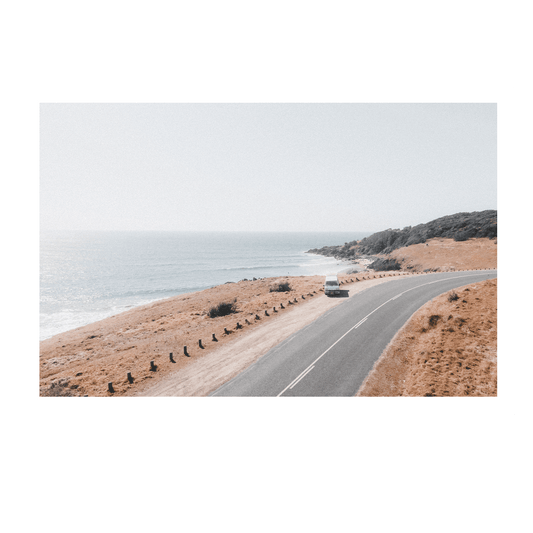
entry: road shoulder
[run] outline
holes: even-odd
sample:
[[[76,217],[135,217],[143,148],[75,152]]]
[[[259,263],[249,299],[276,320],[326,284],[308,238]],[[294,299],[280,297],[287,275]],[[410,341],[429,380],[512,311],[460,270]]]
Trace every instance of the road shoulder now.
[[[417,310],[393,338],[361,386],[356,396],[497,396],[497,278],[467,285],[440,295]]]
[[[322,295],[302,305],[255,328],[245,335],[227,343],[196,360],[182,369],[166,377],[157,383],[139,392],[137,396],[206,396],[243,371],[274,347],[333,308],[348,300],[344,298],[329,298]],[[349,297],[353,297],[365,290],[382,283],[394,281],[402,278],[389,277],[356,282],[349,285]]]

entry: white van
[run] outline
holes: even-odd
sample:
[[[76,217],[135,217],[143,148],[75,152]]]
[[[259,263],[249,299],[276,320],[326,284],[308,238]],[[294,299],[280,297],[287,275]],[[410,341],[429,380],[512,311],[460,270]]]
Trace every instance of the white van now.
[[[339,294],[340,294],[340,287],[337,275],[336,274],[334,275],[328,275],[326,276],[324,289],[326,295]]]

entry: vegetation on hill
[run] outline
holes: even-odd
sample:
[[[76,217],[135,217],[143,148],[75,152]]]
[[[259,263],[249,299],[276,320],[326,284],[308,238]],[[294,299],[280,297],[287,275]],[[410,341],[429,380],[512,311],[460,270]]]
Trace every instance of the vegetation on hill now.
[[[288,292],[292,290],[290,285],[288,281],[278,281],[270,285],[270,287],[269,291],[272,292]]]
[[[352,259],[362,255],[388,254],[394,250],[408,245],[423,243],[432,238],[452,238],[457,241],[462,241],[473,238],[488,238],[492,239],[497,237],[497,210],[487,210],[481,212],[459,213],[442,217],[426,223],[417,225],[413,227],[409,226],[402,229],[389,229],[375,233],[358,241],[348,242],[341,246],[328,246],[318,249],[312,249],[307,252],[327,256],[332,256],[339,259]]]
[[[236,297],[233,302],[222,302],[210,308],[207,314],[210,318],[214,318],[229,315],[237,312],[237,308],[235,303],[236,301]]]
[[[393,271],[402,269],[402,265],[397,260],[393,258],[383,259],[380,258],[368,265],[368,268],[372,269],[376,271]]]

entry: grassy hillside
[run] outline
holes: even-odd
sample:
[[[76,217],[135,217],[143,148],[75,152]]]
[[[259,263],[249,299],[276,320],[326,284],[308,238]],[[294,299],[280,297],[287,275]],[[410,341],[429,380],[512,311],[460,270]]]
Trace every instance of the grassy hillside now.
[[[358,241],[348,242],[340,246],[328,246],[318,249],[312,249],[307,252],[342,259],[353,259],[362,255],[387,254],[399,248],[415,244],[425,243],[429,239],[438,237],[443,238],[452,238],[456,241],[464,241],[469,239],[486,237],[492,239],[497,237],[497,210],[487,210],[482,212],[460,213],[439,218],[424,224],[420,224],[413,227],[409,226],[402,229],[389,229],[375,233]]]

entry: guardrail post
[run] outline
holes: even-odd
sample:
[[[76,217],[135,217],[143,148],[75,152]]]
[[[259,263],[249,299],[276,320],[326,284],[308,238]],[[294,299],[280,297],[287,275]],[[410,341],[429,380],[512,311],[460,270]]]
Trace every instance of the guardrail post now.
[[[108,382],[108,389],[110,393],[114,393],[115,391],[113,387],[112,382]]]
[[[170,353],[169,356],[170,362],[175,363],[175,361],[173,357],[173,353]]]
[[[152,371],[156,371],[157,367],[155,364],[154,360],[150,361],[150,370]]]

